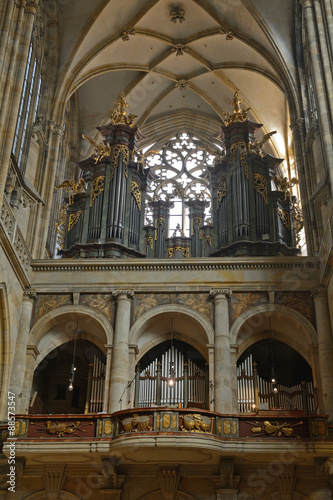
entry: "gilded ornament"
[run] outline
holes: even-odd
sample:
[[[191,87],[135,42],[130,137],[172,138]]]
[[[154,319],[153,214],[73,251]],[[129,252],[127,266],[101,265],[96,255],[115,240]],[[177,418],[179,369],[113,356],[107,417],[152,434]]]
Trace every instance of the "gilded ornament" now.
[[[194,432],[198,432],[211,433],[212,431],[212,426],[213,420],[206,416],[198,414],[186,414],[183,419],[185,425],[181,426],[182,431]]]
[[[139,211],[141,211],[141,191],[139,185],[136,181],[132,180],[131,185],[131,192],[133,195],[136,201]]]
[[[193,237],[195,230],[197,230],[199,234],[199,238],[202,239],[202,229],[199,229],[202,227],[203,223],[203,219],[200,217],[195,217],[191,218],[191,234]]]
[[[162,235],[164,235],[165,237],[166,231],[166,224],[165,219],[164,217],[160,217],[156,219],[155,224],[155,225],[157,229],[155,231],[155,240],[157,240],[159,236],[159,231],[161,230]]]
[[[46,421],[45,424],[48,433],[57,435],[59,437],[64,437],[64,434],[69,434],[73,433],[78,429],[80,428],[81,423],[80,421],[70,422],[58,422]]]
[[[232,100],[229,104],[234,107],[232,115],[231,113],[224,113],[224,117],[227,125],[234,122],[243,122],[247,120],[248,118],[248,111],[252,108],[247,108],[246,110],[241,108],[241,105],[244,101],[238,98],[239,94],[238,91],[236,91]]]
[[[227,192],[227,187],[226,180],[224,177],[219,184],[218,186],[217,197],[217,207],[219,208],[220,205],[223,198],[224,197],[226,196]]]
[[[254,422],[258,425],[256,427],[252,427],[251,432],[255,435],[262,435],[266,434],[272,436],[276,436],[280,437],[283,435],[286,437],[290,437],[294,431],[293,427],[303,424],[302,420],[301,422],[295,424],[291,424],[286,422],[282,424],[280,424],[277,422],[270,423],[269,421],[264,421],[262,425],[258,422]],[[251,423],[252,422],[246,422]]]
[[[27,422],[26,421],[22,421],[21,426],[21,433],[20,431],[21,436],[25,435],[26,430],[27,426]]]
[[[225,420],[223,423],[223,432],[225,435],[229,435],[231,432],[231,422],[229,420]]]
[[[237,423],[238,422],[234,421],[232,423],[232,434],[235,435],[237,434]]]
[[[107,435],[111,434],[112,430],[112,424],[111,420],[106,420],[104,424],[104,433]]]
[[[268,204],[267,193],[267,183],[265,177],[260,174],[256,173],[253,177],[254,177],[254,187],[263,198],[265,202],[266,206]]]
[[[122,153],[122,160],[125,165],[125,176],[128,177],[128,171],[129,153],[129,149],[127,146],[123,145],[115,145],[113,147],[111,163],[111,171],[110,180],[112,180],[114,176],[115,169],[117,168],[119,155]]]
[[[260,157],[263,158],[265,155],[264,151],[262,150],[265,143],[269,140],[271,136],[277,133],[277,131],[273,131],[266,134],[261,141],[259,141],[255,140],[252,144],[252,142],[249,143],[249,148],[250,152],[256,154]]]
[[[221,420],[218,420],[218,434],[221,435],[222,431],[222,425]]]
[[[61,209],[58,220],[55,224],[55,230],[57,234],[57,244],[59,248],[59,249],[63,249],[64,245],[65,238],[65,234],[67,222],[67,206],[64,202]]]
[[[82,212],[82,209],[81,209],[76,212],[69,215],[68,232],[71,231],[71,230],[76,224],[77,223]]]
[[[92,145],[94,149],[94,153],[90,156],[95,160],[95,164],[110,156],[111,149],[109,144],[104,144],[102,143],[98,144],[90,137],[82,133],[82,137],[86,140]]]
[[[291,199],[290,189],[295,185],[298,184],[298,179],[294,177],[290,179],[290,182],[287,177],[280,177],[274,176],[273,180],[277,187],[278,191],[280,191],[284,192],[285,196],[284,195],[284,200]]]
[[[240,161],[241,165],[244,169],[245,174],[248,179],[248,168],[247,157],[246,146],[245,142],[240,141],[242,142],[233,143],[230,149],[231,157],[232,168],[231,173],[233,170],[234,164],[236,160],[236,151],[240,149]]]
[[[103,423],[102,419],[99,423],[98,430],[99,435],[102,435]]]
[[[156,425],[157,429],[160,429],[160,415],[157,415],[156,421]]]
[[[322,436],[325,436],[326,434],[326,426],[324,421],[318,421],[317,426],[318,424],[318,434]]]
[[[174,413],[173,416],[172,425],[172,429],[176,429],[178,424],[178,415]]]
[[[177,246],[179,247],[169,248],[168,251],[168,258],[172,258],[176,253],[176,252],[180,252],[186,258],[190,256],[189,251],[189,247],[185,247]]]
[[[302,230],[304,226],[304,222],[303,217],[301,204],[296,199],[293,203],[292,208],[292,220],[296,243],[296,247],[299,247],[301,236],[300,238],[300,233]]]
[[[127,116],[126,108],[128,107],[128,104],[125,99],[125,92],[123,91],[120,95],[119,99],[115,101],[116,106],[116,110],[112,112],[112,109],[108,109],[111,113],[111,118],[112,122],[116,125],[120,124],[124,124],[130,126],[131,128],[134,124],[134,119],[138,115],[130,114]]]
[[[73,180],[71,180],[65,179],[60,185],[56,186],[55,185],[55,189],[65,189],[65,191],[69,193],[69,205],[72,205],[74,202],[74,198],[75,194],[81,193],[84,192],[86,184],[85,180],[81,177],[77,183]]]
[[[90,203],[90,207],[92,206],[95,200],[104,190],[104,186],[105,176],[98,176],[98,177],[94,179],[92,183],[92,187]]]
[[[163,428],[167,429],[168,428],[170,427],[171,419],[171,418],[170,414],[164,414],[163,417]]]
[[[19,435],[20,427],[20,421],[15,421],[14,432],[14,434],[15,436]]]
[[[204,240],[204,248],[208,245],[210,248],[212,245],[212,240],[210,235],[205,235]]]
[[[290,215],[288,211],[284,211],[280,208],[278,206],[277,211],[277,212],[280,217],[283,224],[290,230],[291,226],[290,221]]]
[[[146,246],[149,247],[153,252],[153,245],[154,241],[153,236],[146,236]]]

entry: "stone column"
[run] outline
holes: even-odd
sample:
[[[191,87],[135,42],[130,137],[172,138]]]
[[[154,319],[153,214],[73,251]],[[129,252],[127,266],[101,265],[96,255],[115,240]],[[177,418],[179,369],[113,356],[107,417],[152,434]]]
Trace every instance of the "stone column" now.
[[[320,123],[326,163],[331,185],[333,187],[333,157],[331,153],[332,151],[332,139],[330,127],[330,116],[327,100],[325,80],[322,64],[319,44],[317,39],[315,18],[313,8],[313,0],[301,0],[302,7],[304,11],[305,21],[308,38],[310,58],[311,63],[318,108],[318,118]]]
[[[316,322],[318,339],[320,368],[323,396],[324,407],[320,410],[329,415],[329,422],[333,421],[333,349],[333,341],[330,320],[326,289],[324,288],[320,288],[313,291],[313,295],[315,307]]]
[[[208,352],[208,364],[209,370],[208,374],[209,380],[209,410],[214,412],[215,408],[215,369],[214,358],[215,360],[214,353],[215,345],[213,344],[208,344],[206,345]]]
[[[109,412],[109,398],[110,386],[111,372],[111,368],[112,352],[113,346],[111,345],[105,345],[107,354],[106,357],[105,381],[104,392],[103,407],[103,411],[105,412]]]
[[[39,354],[39,351],[35,345],[26,345],[26,364],[25,373],[22,391],[22,398],[18,400],[20,403],[16,409],[17,413],[29,413],[29,407],[30,403],[31,391],[36,364],[36,360]]]
[[[129,405],[130,407],[134,407],[134,401],[135,381],[135,377],[136,373],[135,371],[136,361],[136,357],[139,351],[138,348],[139,347],[135,344],[131,344],[133,345],[129,345],[129,379],[131,383],[130,384],[128,391],[128,397]]]
[[[23,388],[25,377],[26,355],[26,351],[31,322],[33,307],[37,295],[35,291],[30,289],[24,291],[23,296],[20,319],[12,367],[10,383],[10,391],[16,394],[16,405],[23,406],[24,410],[30,402],[28,401],[22,401],[26,398],[17,398],[23,392]],[[16,409],[18,413],[18,406]]]
[[[229,330],[229,318],[228,301],[231,293],[230,290],[217,289],[211,291],[210,294],[214,299],[214,316],[215,338],[215,358],[214,362],[215,382],[215,411],[225,414],[229,414],[233,413],[232,397],[231,360]]]
[[[45,166],[45,181],[43,185],[41,196],[46,202],[45,206],[39,205],[37,212],[35,229],[34,234],[34,244],[32,248],[32,254],[34,258],[44,258],[47,238],[49,229],[51,209],[52,209],[54,187],[55,181],[55,177],[57,170],[57,165],[60,146],[61,141],[64,131],[63,127],[53,122],[48,122],[48,151]]]
[[[114,339],[112,357],[111,373],[110,396],[110,411],[111,413],[128,407],[128,386],[130,381],[129,374],[129,355],[128,338],[130,329],[131,309],[131,298],[134,294],[134,291],[123,290],[113,292],[113,296],[117,298],[117,307],[115,325]]]

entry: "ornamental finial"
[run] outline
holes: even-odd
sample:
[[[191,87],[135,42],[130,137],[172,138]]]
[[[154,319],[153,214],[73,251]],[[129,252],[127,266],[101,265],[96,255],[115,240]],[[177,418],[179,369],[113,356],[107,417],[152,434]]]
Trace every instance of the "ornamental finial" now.
[[[138,117],[136,116],[138,115],[130,114],[126,117],[126,109],[128,106],[128,104],[125,99],[125,92],[123,91],[120,95],[119,100],[118,98],[115,102],[116,107],[117,107],[115,111],[111,109],[108,110],[111,112],[111,118],[112,122],[116,125],[121,124],[125,124],[132,127],[134,123],[134,118]]]
[[[234,107],[232,115],[231,113],[224,113],[224,117],[227,125],[234,122],[243,122],[247,120],[248,116],[248,111],[252,108],[242,109],[241,106],[242,102],[243,104],[243,99],[239,99],[239,95],[238,91],[236,91],[232,100],[229,104]]]

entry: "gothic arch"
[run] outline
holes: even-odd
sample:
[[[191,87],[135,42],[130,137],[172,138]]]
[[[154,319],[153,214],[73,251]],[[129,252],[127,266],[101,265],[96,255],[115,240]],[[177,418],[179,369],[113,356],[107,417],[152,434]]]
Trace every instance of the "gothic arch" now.
[[[274,304],[264,304],[253,307],[241,314],[234,323],[230,331],[230,343],[233,345],[240,345],[239,354],[241,354],[252,344],[263,338],[267,338],[267,331],[271,337],[284,342],[297,351],[312,365],[312,362],[309,351],[310,346],[317,343],[317,334],[314,327],[307,318],[298,312],[288,307]],[[269,319],[273,320],[273,325],[269,323]],[[293,334],[288,336],[288,331]]]
[[[113,340],[113,329],[106,317],[101,313],[83,305],[67,305],[56,309],[45,314],[34,326],[31,331],[29,336],[28,345],[32,345],[37,347],[40,353],[36,360],[36,366],[48,354],[55,348],[64,343],[74,339],[77,321],[78,319],[78,328],[80,332],[79,336],[83,339],[89,340],[94,343],[105,353],[105,344],[112,344]]]
[[[214,331],[212,325],[198,312],[186,306],[178,304],[166,304],[151,309],[140,316],[133,325],[129,334],[129,344],[137,344],[140,350],[141,355],[145,354],[151,348],[169,338],[171,325],[171,318],[173,318],[173,328],[175,339],[180,332],[182,335],[180,339],[191,344],[202,354],[207,356],[206,345],[214,343]],[[197,331],[193,336],[193,330]]]

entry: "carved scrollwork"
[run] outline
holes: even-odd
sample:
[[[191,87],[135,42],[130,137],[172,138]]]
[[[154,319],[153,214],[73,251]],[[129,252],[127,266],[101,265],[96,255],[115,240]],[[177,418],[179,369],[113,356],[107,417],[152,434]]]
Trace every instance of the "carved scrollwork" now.
[[[219,208],[220,205],[223,198],[226,196],[227,192],[227,187],[226,180],[224,177],[219,184],[218,186],[217,197],[217,207]]]
[[[280,208],[278,206],[277,211],[277,212],[279,216],[280,217],[283,224],[290,230],[291,226],[290,219],[290,215],[288,211],[284,211]]]
[[[82,210],[81,209],[76,212],[72,214],[69,215],[68,232],[71,231],[71,230],[76,224],[77,223],[82,212]]]
[[[268,204],[267,193],[267,183],[265,177],[260,174],[256,173],[255,175],[254,173],[254,187],[258,192],[264,199],[266,205]]]
[[[111,163],[111,171],[110,180],[112,180],[114,176],[115,169],[117,168],[119,155],[122,153],[123,157],[123,162],[125,165],[125,176],[128,177],[128,171],[129,153],[129,149],[127,146],[123,145],[115,145],[113,148]]]
[[[169,248],[168,251],[168,258],[170,258],[174,257],[175,253],[178,251],[185,257],[189,257],[189,247],[185,247],[177,246],[178,247]]]
[[[90,201],[90,207],[92,206],[95,200],[100,194],[103,190],[104,192],[104,186],[105,176],[97,176],[99,177],[95,178],[92,184],[91,198]]]
[[[141,191],[139,185],[136,181],[132,180],[131,185],[131,192],[133,195],[136,201],[139,211],[141,211]]]

